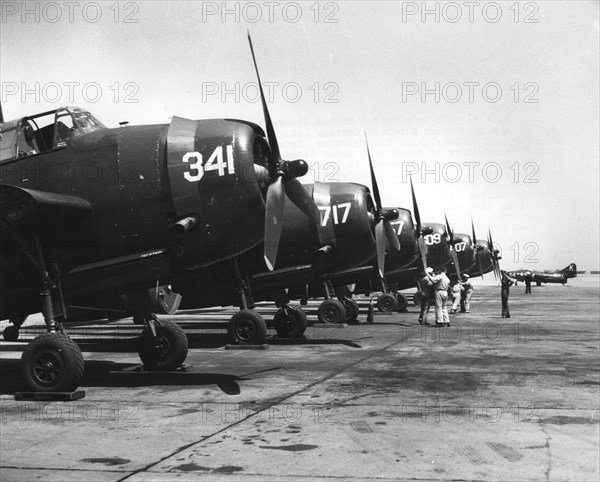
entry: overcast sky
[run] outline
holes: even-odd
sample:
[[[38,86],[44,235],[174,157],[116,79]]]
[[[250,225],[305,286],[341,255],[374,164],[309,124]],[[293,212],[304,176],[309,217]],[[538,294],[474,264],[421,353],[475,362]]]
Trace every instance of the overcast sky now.
[[[478,2],[427,2],[424,10],[422,2],[268,2],[232,3],[212,2],[2,2],[0,69],[4,116],[10,119],[69,104],[87,108],[110,128],[127,119],[132,124],[168,123],[172,114],[193,119],[227,117],[246,119],[264,125],[245,30],[250,29],[263,82],[269,83],[270,109],[284,158],[305,158],[313,168],[303,180],[369,182],[363,130],[367,132],[384,204],[410,207],[408,176],[411,171],[424,221],[442,221],[446,212],[456,231],[469,233],[472,215],[480,239],[490,227],[503,253],[503,268],[559,269],[574,261],[583,270],[599,270],[599,5],[598,1]]]

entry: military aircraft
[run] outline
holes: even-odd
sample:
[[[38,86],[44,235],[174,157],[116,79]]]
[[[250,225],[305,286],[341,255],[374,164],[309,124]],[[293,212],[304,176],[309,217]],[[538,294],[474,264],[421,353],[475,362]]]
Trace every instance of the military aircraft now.
[[[524,268],[514,271],[508,271],[507,275],[519,281],[527,282],[525,281],[535,282],[537,286],[541,286],[544,283],[557,283],[566,284],[569,279],[577,276],[577,268],[575,263],[572,263],[561,270],[557,270],[554,272],[546,272],[536,271]]]
[[[139,355],[148,369],[171,369],[181,365],[187,354],[187,337],[175,323],[159,320],[154,313],[175,311],[181,298],[168,287],[169,280],[189,270],[201,268],[229,259],[234,266],[237,256],[264,241],[266,263],[273,262],[278,248],[285,195],[316,224],[320,219],[318,207],[297,179],[309,170],[305,160],[283,161],[267,110],[267,134],[255,123],[230,119],[190,120],[174,116],[168,125],[130,126],[108,129],[88,111],[73,107],[64,107],[0,123],[0,318],[14,322],[4,337],[12,339],[28,314],[42,311],[48,332],[35,338],[24,350],[21,365],[25,381],[33,391],[71,391],[79,384],[84,364],[80,348],[65,335],[62,323],[68,320],[67,306],[72,299],[126,294],[136,314],[144,318],[145,327],[140,340]],[[230,322],[234,331],[240,320],[234,316]]]

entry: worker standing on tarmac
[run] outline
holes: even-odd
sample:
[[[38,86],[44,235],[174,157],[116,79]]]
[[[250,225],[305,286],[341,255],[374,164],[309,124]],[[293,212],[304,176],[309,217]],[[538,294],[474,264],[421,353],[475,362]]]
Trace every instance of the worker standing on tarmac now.
[[[525,278],[525,285],[526,287],[525,294],[531,294],[531,288],[532,276],[531,274],[527,274]]]
[[[452,292],[453,306],[452,304],[451,314],[455,314],[461,301],[463,287],[460,281],[456,281],[451,288]]]
[[[514,282],[508,275],[505,270],[501,270],[501,289],[502,311],[502,318],[510,318],[508,303],[509,294],[510,288],[514,283]]]
[[[472,296],[474,290],[472,285],[469,279],[470,278],[468,274],[463,275],[464,280],[462,284],[463,290],[461,294],[461,313],[470,313],[470,300]]]
[[[427,321],[429,310],[432,303],[434,303],[434,297],[435,299],[433,283],[428,275],[433,274],[433,268],[427,267],[425,271],[425,275],[421,281],[421,290],[422,294],[421,303],[421,309],[420,314],[418,322],[422,325],[431,325]]]
[[[445,266],[441,268],[440,273],[434,276],[427,275],[434,284],[435,294],[435,305],[436,325],[441,326],[450,326],[449,318],[446,306],[448,295],[448,289],[450,285],[450,281],[446,274],[446,268]]]

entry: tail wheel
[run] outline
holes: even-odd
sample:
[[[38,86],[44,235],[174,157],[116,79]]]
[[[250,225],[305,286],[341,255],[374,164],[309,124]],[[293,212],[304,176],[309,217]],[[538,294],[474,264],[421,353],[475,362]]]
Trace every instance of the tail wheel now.
[[[377,307],[380,312],[391,312],[396,311],[398,307],[398,303],[395,297],[388,293],[384,293],[378,297],[377,302]]]
[[[407,308],[409,303],[407,298],[404,294],[396,292],[395,294],[398,305],[398,310],[401,311],[406,311]]]
[[[289,305],[284,308],[279,308],[275,315],[274,319],[275,329],[278,335],[283,338],[298,338],[302,336],[306,329],[308,324],[307,317],[304,311],[298,306]]]
[[[50,332],[37,337],[25,348],[21,360],[21,368],[26,384],[32,391],[41,392],[70,392],[77,388],[84,372],[84,361],[81,351],[75,342],[62,333]]]
[[[344,321],[347,323],[352,323],[356,321],[358,317],[359,313],[359,307],[356,301],[350,298],[345,298],[342,300],[345,310],[345,317]]]
[[[228,335],[231,342],[238,345],[252,345],[261,344],[266,341],[267,331],[266,324],[262,316],[253,310],[245,309],[238,312],[230,319],[228,327]]]
[[[346,310],[344,306],[341,302],[336,299],[331,298],[323,301],[320,305],[318,309],[318,318],[321,323],[325,323],[336,324],[343,323],[346,315]]]
[[[150,330],[147,326],[143,331],[140,338],[139,355],[144,365],[147,370],[173,370],[181,366],[187,356],[188,350],[188,340],[186,335],[180,326],[171,321],[161,321],[161,324],[155,323],[156,335],[156,340],[152,335]]]

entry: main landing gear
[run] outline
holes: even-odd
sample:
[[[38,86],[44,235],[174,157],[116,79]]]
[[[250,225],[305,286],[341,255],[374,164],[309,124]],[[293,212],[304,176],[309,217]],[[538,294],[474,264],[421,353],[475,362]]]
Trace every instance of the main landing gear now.
[[[342,301],[334,298],[335,291],[329,279],[323,283],[326,299],[319,305],[317,313],[318,319],[320,323],[337,324],[349,321],[353,317],[352,308],[352,304],[350,298],[343,297],[342,300],[348,299],[348,309]]]
[[[170,285],[129,293],[127,297],[134,314],[133,319],[135,324],[143,324],[144,328],[139,339],[138,354],[147,371],[167,371],[174,370],[180,367],[186,359],[189,347],[187,336],[181,327],[174,322],[167,320],[160,320],[155,313],[159,313],[171,315],[175,313],[180,305],[181,297],[178,293],[173,292]]]
[[[308,325],[307,317],[304,311],[298,306],[286,304],[279,308],[275,315],[274,320],[275,329],[278,335],[282,338],[300,338],[304,333]]]

